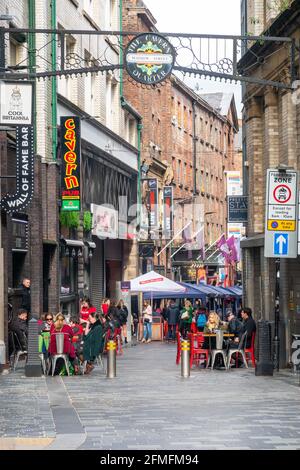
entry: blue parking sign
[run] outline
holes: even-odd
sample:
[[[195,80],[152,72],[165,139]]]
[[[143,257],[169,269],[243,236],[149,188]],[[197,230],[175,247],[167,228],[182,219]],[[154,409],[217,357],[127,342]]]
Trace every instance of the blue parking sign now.
[[[283,256],[288,255],[288,254],[289,234],[285,233],[275,233],[274,236],[274,244],[273,248],[274,252],[274,255]]]

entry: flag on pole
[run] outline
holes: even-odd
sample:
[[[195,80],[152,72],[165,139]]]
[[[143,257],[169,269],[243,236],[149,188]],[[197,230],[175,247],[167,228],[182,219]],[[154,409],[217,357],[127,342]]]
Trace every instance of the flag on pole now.
[[[205,257],[205,249],[204,230],[204,226],[202,226],[200,230],[197,232],[196,237],[197,244],[197,248],[200,252],[200,256],[203,261],[204,261]]]
[[[224,233],[221,238],[218,240],[217,245],[218,248],[228,264],[231,260],[231,252],[229,246],[227,245],[227,241],[225,238]]]
[[[226,242],[228,247],[230,251],[230,257],[229,262],[237,262],[238,260],[238,256],[236,248],[235,239],[236,238],[232,235]]]
[[[185,244],[187,244],[186,249],[188,252],[188,259],[192,259],[192,241],[191,226],[191,222],[188,226],[187,225],[183,231],[183,239]]]

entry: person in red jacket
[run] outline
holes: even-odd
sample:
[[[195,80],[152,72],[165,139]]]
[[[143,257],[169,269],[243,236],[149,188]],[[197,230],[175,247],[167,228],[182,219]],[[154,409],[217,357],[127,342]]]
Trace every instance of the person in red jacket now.
[[[110,299],[106,298],[104,298],[102,302],[101,307],[103,314],[105,317],[108,313],[108,312],[110,305]]]
[[[88,323],[89,321],[89,315],[96,312],[96,308],[93,306],[92,305],[90,300],[88,297],[84,297],[81,304],[80,315],[80,320],[79,320],[81,324]]]
[[[74,334],[73,330],[69,325],[65,324],[65,319],[63,314],[59,312],[55,317],[54,322],[50,328],[50,342],[48,351],[51,356],[57,354],[56,339],[56,333],[64,333],[64,338],[63,353],[68,355],[71,363],[73,364],[76,357],[74,345],[72,343],[72,338]]]

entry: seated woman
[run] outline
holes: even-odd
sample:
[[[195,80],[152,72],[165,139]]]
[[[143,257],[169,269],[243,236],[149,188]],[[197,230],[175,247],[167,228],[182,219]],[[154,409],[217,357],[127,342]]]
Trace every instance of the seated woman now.
[[[217,313],[213,311],[211,311],[208,316],[208,320],[204,327],[203,333],[206,334],[211,334],[216,332],[216,330],[224,330],[226,329],[224,325],[222,323]],[[216,338],[214,337],[206,337],[203,346],[204,349],[215,349],[216,347]]]
[[[55,333],[63,333],[64,337],[63,354],[67,354],[71,363],[76,371],[77,367],[76,361],[76,357],[74,345],[72,343],[72,338],[74,334],[72,329],[69,325],[65,324],[65,319],[63,313],[58,313],[55,317],[53,323],[50,328],[50,335],[49,354],[53,355],[57,354],[56,337]]]
[[[97,356],[98,356],[102,346],[103,337],[103,329],[98,313],[94,312],[90,314],[88,319],[89,321],[89,327],[85,331],[82,355],[82,360],[87,361],[86,372],[87,374],[94,368],[93,363]]]

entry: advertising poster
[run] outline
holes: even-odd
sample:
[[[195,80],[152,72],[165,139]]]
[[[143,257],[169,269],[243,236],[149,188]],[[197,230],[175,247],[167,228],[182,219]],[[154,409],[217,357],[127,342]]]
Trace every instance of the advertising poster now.
[[[67,117],[61,117],[61,195],[62,205],[60,210],[67,211],[80,211],[80,154],[81,150],[80,145],[80,118],[75,116]]]
[[[173,187],[171,186],[165,186],[163,189],[163,232],[164,238],[168,239],[172,239],[173,223]]]
[[[100,238],[107,238],[114,239],[118,238],[118,211],[108,207],[100,205],[91,204],[91,211],[93,215],[92,234]]]

